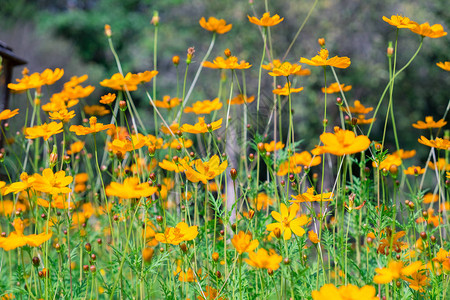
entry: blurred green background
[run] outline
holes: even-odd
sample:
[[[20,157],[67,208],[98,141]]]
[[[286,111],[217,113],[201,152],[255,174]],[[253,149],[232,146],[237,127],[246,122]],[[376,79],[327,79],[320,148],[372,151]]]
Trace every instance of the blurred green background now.
[[[86,101],[91,104],[97,103],[100,96],[111,91],[100,87],[99,82],[118,71],[104,34],[104,24],[110,24],[113,32],[113,40],[126,73],[153,69],[154,28],[150,23],[154,11],[158,11],[160,18],[158,49],[158,99],[167,94],[174,96],[176,87],[176,72],[171,60],[173,55],[181,56],[180,73],[184,72],[187,47],[195,46],[195,57],[188,76],[188,84],[192,81],[195,72],[208,47],[212,35],[199,26],[198,21],[202,16],[223,18],[234,26],[231,32],[218,36],[210,59],[223,54],[223,49],[230,48],[233,54],[254,65],[246,74],[248,94],[257,94],[258,69],[263,43],[257,26],[248,22],[247,15],[253,15],[253,9],[260,17],[265,10],[263,1],[255,0],[252,6],[248,1],[186,0],[2,0],[0,7],[0,38],[29,62],[27,66],[31,72],[40,72],[46,68],[65,68],[65,81],[74,75],[89,74],[88,84],[94,85],[97,91]],[[419,23],[441,24],[449,31],[450,13],[448,1],[408,1],[388,0],[366,1],[342,0],[324,0],[319,2],[287,58],[291,62],[297,62],[302,57],[311,58],[320,49],[316,39],[324,37],[331,55],[348,56],[353,62],[347,70],[336,70],[341,82],[354,86],[346,95],[351,104],[357,99],[367,106],[375,106],[388,80],[386,49],[389,41],[395,40],[395,28],[382,21],[382,15],[402,14]],[[450,60],[449,36],[437,39],[426,38],[420,54],[407,70],[397,79],[394,94],[395,113],[402,147],[406,149],[417,148],[422,159],[428,149],[418,144],[417,139],[422,132],[412,128],[410,124],[431,115],[440,120],[447,106],[449,97],[448,90],[450,74],[436,66],[437,62]],[[323,114],[323,94],[319,91],[323,84],[323,69],[311,67],[312,76],[299,78],[297,85],[306,87],[303,92],[294,96],[293,103],[296,138],[305,139],[305,149],[311,150],[322,130],[321,121]],[[271,29],[275,58],[282,57],[314,2],[310,0],[269,1],[269,11],[285,18],[283,22]],[[204,69],[190,101],[216,98],[220,77],[220,71]],[[420,37],[404,28],[399,35],[398,67],[403,66],[417,49]],[[263,112],[268,116],[272,100],[272,78],[264,71],[262,91]],[[153,113],[147,100],[138,92],[134,96],[146,124],[153,126]],[[371,136],[381,138],[387,104],[386,98]],[[332,95],[329,99],[329,121],[338,125],[338,110],[332,103],[337,97]],[[24,95],[14,95],[13,101],[25,101]],[[392,136],[388,135],[388,148],[394,150]],[[21,77],[20,69],[15,69],[15,77]],[[256,110],[255,103],[249,106],[253,114]],[[53,88],[58,91],[63,82]],[[285,127],[287,132],[288,122],[283,122]],[[329,74],[329,84],[333,77]]]

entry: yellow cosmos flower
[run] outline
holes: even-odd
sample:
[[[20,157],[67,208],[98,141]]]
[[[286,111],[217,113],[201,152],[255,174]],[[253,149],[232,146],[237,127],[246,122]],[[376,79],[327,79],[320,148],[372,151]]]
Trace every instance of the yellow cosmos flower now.
[[[38,198],[36,203],[40,206],[48,208],[50,206],[49,205],[54,208],[63,209],[74,209],[75,207],[73,201],[69,203],[66,199],[66,197],[62,195],[58,195],[54,197],[53,197],[51,201],[48,201],[44,199],[40,198]]]
[[[402,261],[391,261],[388,265],[388,267],[380,269],[380,268],[375,269],[377,275],[373,278],[374,283],[381,284],[386,284],[391,282],[392,280],[400,278],[402,276],[409,276],[421,269],[422,265],[421,261],[414,262],[407,266],[406,267]]]
[[[26,138],[29,139],[33,139],[41,137],[46,141],[52,136],[57,134],[63,132],[63,123],[50,122],[49,124],[45,123],[41,125],[27,128],[25,130]]]
[[[263,63],[262,68],[263,68],[270,71],[274,69],[275,68],[279,68],[277,67],[281,66],[282,62],[278,59],[274,59],[273,61],[268,63],[269,64],[264,65]]]
[[[252,235],[249,231],[249,233],[245,233],[244,231],[240,231],[238,234],[234,235],[234,236],[231,240],[232,243],[237,252],[242,255],[242,254],[246,252],[250,252],[257,248],[259,244],[259,240],[252,240]]]
[[[213,111],[221,109],[223,105],[222,102],[220,102],[219,98],[215,98],[214,100],[210,101],[211,100],[198,101],[193,104],[192,107],[186,107],[184,110],[185,113],[206,114],[210,114]]]
[[[352,87],[351,85],[346,86],[345,84],[340,84],[340,85],[336,82],[334,83],[333,83],[328,87],[326,89],[326,93],[328,94],[339,93],[342,88],[343,93],[344,92],[349,91],[353,88]],[[325,88],[321,88],[322,92],[325,93]]]
[[[425,137],[423,136],[422,135],[420,139],[417,140],[422,144],[431,147],[446,150],[450,150],[450,141],[442,138],[437,138],[434,140],[429,140]]]
[[[280,141],[275,144],[275,141],[271,141],[270,143],[264,143],[264,148],[266,152],[274,152],[276,150],[280,150],[284,148],[285,146],[285,144],[284,144]]]
[[[178,123],[174,123],[168,126],[170,127],[168,129],[166,126],[162,125],[160,130],[165,134],[171,135],[171,131],[172,133],[176,133],[180,128],[179,124]]]
[[[404,17],[400,15],[392,15],[390,19],[384,16],[383,17],[382,19],[389,24],[398,28],[412,28],[415,24],[415,22],[411,21],[408,17]]]
[[[3,200],[3,201],[0,206],[0,214],[7,216],[11,215],[14,212],[20,210],[23,212],[27,211],[28,206],[21,202],[18,202],[14,203],[13,201],[9,200]]]
[[[207,61],[203,62],[203,66],[207,68],[218,69],[247,69],[251,67],[252,65],[247,62],[246,63],[243,59],[242,61],[238,62],[238,58],[234,56],[230,56],[225,59],[222,57],[216,57],[216,59],[211,62]]]
[[[50,112],[49,114],[49,118],[53,120],[59,120],[63,122],[63,123],[67,123],[69,121],[74,117],[75,117],[75,113],[74,111],[70,111],[70,112],[66,109],[62,109],[62,110],[55,112]]]
[[[106,192],[107,196],[114,196],[125,199],[148,197],[155,193],[158,189],[155,187],[151,187],[147,181],[141,184],[139,182],[139,178],[133,177],[129,177],[124,180],[123,184],[115,182],[111,182],[109,186],[106,187]]]
[[[289,82],[287,82],[284,87],[278,86],[277,85],[277,89],[274,89],[273,92],[274,94],[279,95],[288,96],[288,95],[293,93],[297,93],[303,90],[303,87],[297,88],[291,88],[291,83]]]
[[[100,81],[100,85],[111,88],[117,90],[124,90],[133,91],[137,90],[137,85],[146,82],[148,82],[154,77],[158,74],[158,71],[144,71],[146,72],[136,74],[128,73],[124,76],[119,73],[114,74],[110,79],[106,79],[101,82]]]
[[[29,176],[26,172],[22,172],[24,173],[21,173],[20,178],[21,181],[13,183],[7,187],[6,187],[4,191],[4,195],[6,195],[12,192],[12,193],[16,194],[19,192],[24,191],[28,189],[33,187],[33,184],[36,179],[35,177],[31,176]]]
[[[306,193],[300,194],[296,196],[292,195],[292,198],[296,199],[294,200],[290,200],[290,202],[298,203],[309,202],[332,201],[333,193],[330,192],[328,193],[319,194],[315,195],[314,192],[314,188],[312,187],[308,189]]]
[[[183,160],[179,160],[180,164],[186,169],[186,177],[189,181],[193,182],[197,182],[202,181],[205,185],[210,180],[223,173],[228,166],[228,162],[226,160],[221,163],[219,156],[215,155],[210,158],[209,161],[204,162],[200,159],[195,160],[192,165],[195,166],[195,169],[190,166],[187,162]]]
[[[154,103],[156,107],[169,109],[169,110],[177,106],[181,103],[181,101],[180,99],[176,97],[172,98],[168,95],[164,95],[163,100],[154,100]]]
[[[106,109],[104,106],[98,105],[94,105],[90,106],[86,105],[83,109],[85,113],[89,115],[102,116],[106,115],[110,113],[110,110]]]
[[[107,104],[106,105],[113,103],[116,98],[116,94],[109,93],[106,95],[101,96],[101,98],[99,102],[103,104]]]
[[[180,222],[174,227],[167,227],[164,233],[158,233],[154,236],[156,240],[162,243],[166,243],[174,245],[178,245],[185,241],[190,241],[196,238],[198,234],[198,226],[193,226],[189,227],[189,225],[184,222]]]
[[[330,66],[338,68],[345,68],[349,67],[351,63],[350,58],[346,57],[340,57],[336,56],[328,59],[329,55],[329,53],[327,49],[324,48],[319,51],[319,54],[315,56],[310,60],[302,57],[299,62],[314,66]]]
[[[15,80],[19,83],[9,83],[8,88],[14,91],[19,92],[34,88],[38,88],[44,85],[50,85],[54,83],[61,78],[65,74],[63,69],[56,68],[54,71],[50,69],[46,69],[41,73],[34,73],[30,75],[24,75],[22,79]]]
[[[314,149],[311,152],[315,155],[326,153],[330,153],[334,155],[340,156],[357,153],[365,150],[370,146],[370,141],[365,135],[355,136],[355,132],[347,130],[343,130],[338,127],[334,127],[335,133],[323,133],[320,137],[320,139],[325,146],[318,146]]]
[[[287,206],[283,203],[281,203],[280,208],[280,213],[275,211],[270,212],[272,216],[277,222],[273,223],[266,226],[266,231],[274,231],[277,227],[283,236],[284,240],[288,240],[292,237],[292,232],[300,237],[305,234],[305,230],[301,226],[306,225],[309,221],[309,219],[305,214],[298,218],[296,218],[297,213],[299,209],[299,205],[295,204],[295,203],[290,206],[288,210]]]
[[[217,19],[214,17],[209,17],[207,22],[203,16],[199,21],[200,26],[205,29],[209,31],[214,32],[219,34],[223,34],[229,32],[232,28],[232,24],[226,24],[226,21],[223,19]]]
[[[291,75],[310,75],[310,70],[302,70],[302,66],[297,64],[292,64],[288,62],[284,62],[278,67],[274,67],[270,73],[268,74],[274,77],[282,76],[287,77]]]
[[[13,117],[19,113],[19,109],[16,109],[12,111],[9,109],[5,109],[7,110],[3,110],[0,114],[0,121],[9,119]]]
[[[0,237],[0,248],[3,248],[6,252],[23,246],[28,245],[32,247],[37,247],[49,240],[52,236],[52,232],[38,234],[24,235],[23,232],[25,227],[24,223],[21,219],[17,218],[12,223],[16,231],[10,233],[8,237],[4,238],[5,237]]]
[[[249,259],[244,259],[245,262],[251,266],[262,269],[266,269],[277,270],[279,267],[280,262],[282,261],[282,256],[278,255],[272,248],[269,253],[267,250],[260,248],[256,253],[254,252],[250,252],[249,255]]]
[[[163,169],[169,171],[175,171],[176,173],[183,172],[187,169],[178,161],[181,160],[185,160],[183,161],[187,164],[189,160],[189,157],[185,157],[181,159],[179,157],[176,161],[176,162],[172,160],[172,161],[165,160],[165,159],[161,162],[159,162],[159,166]]]
[[[71,190],[68,186],[73,180],[73,176],[65,176],[65,171],[59,171],[55,173],[49,168],[42,170],[42,175],[38,174],[34,174],[35,181],[32,183],[34,189],[41,192],[55,195],[58,194],[66,194],[71,192]]]
[[[416,154],[416,150],[411,150],[407,151],[402,149],[400,149],[395,152],[392,154],[401,158],[402,159],[406,159],[414,157]]]
[[[105,125],[101,123],[97,123],[97,119],[96,117],[92,117],[89,119],[90,127],[86,127],[81,125],[73,125],[68,129],[72,132],[75,132],[75,134],[80,135],[86,135],[92,133],[96,133],[104,130],[116,128],[114,124],[111,124]]]
[[[440,24],[435,24],[431,26],[427,21],[426,23],[420,24],[415,23],[413,27],[409,28],[411,31],[424,37],[435,38],[439,38],[447,35],[447,32],[445,32],[442,25]]]
[[[274,26],[280,23],[285,19],[280,17],[278,14],[276,14],[271,17],[270,16],[270,12],[265,12],[267,13],[264,13],[261,19],[255,18],[257,17],[252,17],[248,16],[248,18],[250,22],[259,26],[268,27]]]
[[[446,61],[444,62],[440,62],[436,63],[437,66],[442,69],[446,71],[450,71],[450,61]]]
[[[188,148],[192,146],[193,145],[193,141],[189,139],[181,138],[177,139],[173,139],[169,142],[164,144],[162,148],[165,149],[166,149],[169,147],[173,149],[177,149],[179,147],[183,147]]]
[[[376,291],[374,287],[366,285],[360,288],[356,286],[351,284],[344,286],[338,288],[332,284],[326,284],[318,291],[313,291],[312,296],[313,300],[367,300],[377,300],[380,298],[376,297]]]
[[[425,122],[419,120],[417,123],[413,123],[412,125],[414,128],[421,129],[440,128],[445,126],[448,123],[442,119],[436,122],[433,117],[434,116],[428,116],[426,117],[425,118]]]
[[[222,122],[222,118],[210,124],[206,124],[204,120],[204,117],[199,117],[198,119],[198,123],[197,123],[193,125],[188,124],[184,124],[180,129],[182,132],[186,132],[195,134],[200,133],[206,133],[210,130],[213,131],[218,129],[221,128]],[[207,128],[209,127],[210,129]]]
[[[228,104],[233,105],[238,105],[246,103],[248,104],[253,102],[255,99],[255,97],[253,96],[247,97],[241,94],[238,95],[232,99],[227,100]]]

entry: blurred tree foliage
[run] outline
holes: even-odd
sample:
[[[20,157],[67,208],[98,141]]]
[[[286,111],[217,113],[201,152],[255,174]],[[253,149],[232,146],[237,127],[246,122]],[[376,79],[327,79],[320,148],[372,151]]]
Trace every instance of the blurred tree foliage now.
[[[75,50],[77,60],[103,71],[103,78],[111,76],[117,69],[103,32],[104,24],[110,24],[113,31],[113,40],[126,73],[153,69],[153,53],[154,29],[150,22],[154,10],[158,11],[161,19],[159,29],[158,52],[158,87],[159,91],[158,98],[165,94],[175,94],[175,70],[171,62],[172,55],[179,55],[183,60],[187,47],[196,46],[196,63],[191,65],[188,83],[192,80],[193,75],[209,44],[211,35],[197,24],[200,17],[215,16],[233,24],[233,31],[219,37],[210,59],[222,54],[225,48],[230,48],[233,54],[252,63],[254,67],[246,73],[248,94],[255,94],[257,90],[257,72],[262,50],[262,39],[259,29],[247,21],[247,15],[254,15],[254,9],[259,17],[265,10],[265,1],[255,0],[253,6],[246,1],[174,0],[2,0],[0,15],[0,34],[22,24],[33,24],[37,33],[49,39],[56,38],[66,40]],[[375,106],[388,80],[386,49],[389,41],[395,40],[395,29],[381,20],[382,15],[403,14],[418,22],[441,23],[448,32],[450,24],[450,12],[447,1],[393,0],[363,1],[343,0],[324,0],[319,2],[287,58],[290,62],[297,62],[301,56],[309,58],[315,55],[319,49],[317,38],[324,37],[331,55],[349,56],[353,62],[349,69],[337,72],[341,82],[353,85],[353,90],[348,93],[349,102],[358,99],[368,106]],[[440,119],[448,103],[449,74],[436,67],[436,62],[449,60],[450,47],[449,36],[439,39],[426,38],[421,52],[414,62],[396,81],[394,93],[396,120],[400,132],[412,130],[410,124],[431,114]],[[322,68],[312,68],[312,76],[300,79],[300,85],[306,89],[293,100],[298,136],[314,143],[321,130],[320,122],[324,98],[319,89],[323,86]],[[310,0],[293,1],[269,1],[270,11],[286,18],[283,23],[271,29],[274,57],[281,59],[314,2]],[[191,100],[210,99],[216,97],[220,76],[217,71],[205,70]],[[407,30],[400,30],[399,43],[398,68],[404,65],[416,50],[419,43],[419,37]],[[271,78],[264,76],[263,103],[268,114],[272,101]],[[386,99],[375,127],[374,136],[381,136],[387,104]],[[402,143],[407,148],[417,145],[416,137],[420,132],[409,135],[402,135]],[[337,118],[337,108],[332,106],[330,119]],[[150,111],[148,104],[141,103],[141,108]],[[333,79],[329,73],[329,83]],[[179,66],[184,70],[184,63]],[[41,42],[52,43],[48,40]]]

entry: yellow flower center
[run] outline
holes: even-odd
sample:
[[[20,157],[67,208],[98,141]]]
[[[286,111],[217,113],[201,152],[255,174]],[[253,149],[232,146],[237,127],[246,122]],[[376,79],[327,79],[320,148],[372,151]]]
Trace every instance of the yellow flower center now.
[[[321,49],[319,53],[319,55],[322,59],[327,60],[327,59],[329,55],[329,53],[327,49]]]

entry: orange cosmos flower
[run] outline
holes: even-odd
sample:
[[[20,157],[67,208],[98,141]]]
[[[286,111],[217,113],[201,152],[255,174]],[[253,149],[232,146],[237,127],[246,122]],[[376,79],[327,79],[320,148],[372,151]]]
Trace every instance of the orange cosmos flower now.
[[[68,186],[73,180],[73,176],[65,176],[65,171],[60,171],[53,173],[52,169],[48,168],[42,171],[42,175],[38,174],[34,174],[35,181],[32,183],[34,189],[41,192],[55,195],[58,194],[66,194],[71,192],[71,190]]]
[[[272,248],[269,253],[267,250],[260,248],[256,253],[254,252],[249,252],[249,259],[244,259],[245,262],[251,266],[258,268],[265,269],[277,270],[279,267],[279,265],[282,260],[282,256],[278,255]]]
[[[226,21],[223,19],[217,19],[214,17],[209,17],[207,22],[203,16],[199,21],[200,26],[205,29],[209,31],[214,32],[219,34],[223,34],[229,32],[232,28],[232,24],[226,24]]]
[[[420,217],[416,220],[416,223],[420,223],[425,222],[428,224],[432,224],[434,227],[438,227],[440,223],[441,224],[443,223],[442,218],[438,215],[434,215],[434,209],[430,208],[427,211],[428,215],[427,219]]]
[[[13,117],[19,113],[19,109],[16,109],[12,111],[9,109],[5,109],[7,110],[3,110],[0,114],[0,121],[2,120],[6,120]]]
[[[444,61],[446,62],[442,62],[436,63],[437,66],[446,71],[450,71],[450,61]]]
[[[437,169],[441,171],[444,170],[449,171],[450,169],[450,164],[448,163],[447,162],[445,158],[439,158],[436,164],[432,163],[434,162],[429,162],[428,165],[428,167],[434,170],[435,169]]]
[[[392,236],[392,232],[390,228],[386,228],[386,236],[385,238],[380,240],[380,244],[378,247],[377,252],[382,254],[389,255],[390,251],[391,239],[392,241],[392,247],[393,247],[392,251],[400,252],[402,248],[402,247],[406,245],[406,243],[398,241],[401,238],[406,235],[406,231],[400,231],[396,233]]]
[[[62,109],[62,110],[55,112],[50,112],[49,114],[49,118],[53,120],[59,120],[63,122],[61,123],[66,123],[72,119],[74,116],[75,118],[75,113],[74,111],[70,111],[70,112],[66,109]]]
[[[423,198],[423,203],[426,204],[437,202],[439,200],[439,196],[436,194],[434,194],[430,192],[430,193],[425,194]]]
[[[203,66],[207,68],[218,69],[247,69],[251,67],[252,65],[242,60],[242,61],[238,63],[238,58],[234,56],[230,56],[225,59],[222,57],[216,57],[216,59],[212,62],[207,61],[203,62]]]
[[[187,162],[183,160],[179,160],[180,164],[186,169],[186,177],[189,181],[194,182],[198,182],[200,181],[207,185],[207,181],[213,179],[217,176],[223,173],[228,166],[228,162],[226,160],[221,163],[220,162],[219,156],[215,155],[210,158],[209,161],[204,162],[200,159],[195,160],[192,164],[196,170],[193,169]]]
[[[415,176],[419,175],[424,174],[425,170],[426,169],[419,167],[421,166],[412,166],[405,170],[404,169],[404,174],[407,175],[415,175]]]
[[[198,234],[198,226],[193,226],[189,227],[189,225],[184,222],[180,222],[174,227],[167,227],[164,233],[158,233],[154,236],[156,240],[162,243],[166,243],[174,245],[179,245],[181,242],[188,241],[195,239]]]
[[[409,28],[411,31],[424,37],[435,38],[439,38],[447,35],[447,32],[444,31],[443,26],[439,24],[435,24],[431,26],[428,22],[421,24],[415,23],[413,27]]]
[[[178,98],[177,97],[171,98],[167,95],[165,95],[162,101],[158,100],[154,100],[154,103],[156,107],[169,109],[169,110],[177,106],[181,103],[181,100]]]
[[[305,225],[309,222],[309,218],[304,215],[298,218],[296,218],[297,213],[299,209],[299,205],[295,204],[295,203],[290,206],[288,210],[287,206],[283,203],[281,203],[280,208],[280,212],[272,211],[271,213],[272,217],[278,222],[267,225],[266,228],[267,231],[274,231],[277,227],[283,235],[284,240],[288,240],[292,237],[292,232],[298,236],[302,236],[305,234],[305,230],[301,226]]]
[[[278,59],[274,59],[273,61],[268,63],[269,64],[264,65],[263,63],[262,68],[263,68],[270,71],[281,66],[282,62]]]
[[[44,85],[50,85],[54,83],[61,78],[65,74],[63,69],[56,68],[54,71],[50,69],[46,69],[41,73],[34,73],[30,76],[26,75],[21,79],[17,79],[18,84],[10,83],[8,84],[8,88],[17,92],[19,92],[34,88],[40,87]]]
[[[365,116],[366,115],[358,115],[358,117],[356,119],[356,124],[361,125],[370,124],[374,122],[375,120],[375,118],[366,119]],[[353,121],[349,120],[349,124],[350,123]]]
[[[250,22],[259,26],[268,27],[274,26],[280,23],[285,19],[280,17],[278,14],[276,14],[271,17],[269,12],[265,12],[267,13],[264,13],[262,18],[260,19],[253,17],[248,16],[248,18]]]
[[[443,127],[448,123],[442,119],[438,120],[440,121],[435,122],[433,116],[428,116],[426,117],[425,118],[425,122],[421,121],[417,121],[417,123],[412,124],[413,127],[418,129],[422,129],[439,128]]]
[[[167,149],[169,147],[173,149],[177,149],[177,147],[183,147],[188,148],[192,146],[193,145],[193,141],[189,139],[181,138],[179,139],[173,139],[169,142],[164,144],[163,147],[163,149]]]
[[[241,94],[238,95],[232,99],[231,100],[227,100],[229,105],[237,105],[247,103],[247,104],[252,103],[255,99],[255,97],[253,96],[247,97]]]
[[[89,115],[102,116],[106,115],[110,113],[110,110],[107,109],[103,106],[99,105],[95,105],[89,106],[87,105],[83,107],[85,113]]]
[[[389,24],[398,28],[412,28],[415,24],[415,22],[411,21],[408,17],[404,17],[400,15],[392,15],[390,19],[384,16],[383,17],[382,19]]]
[[[148,82],[154,77],[158,74],[158,71],[144,71],[146,72],[135,74],[127,73],[125,77],[119,73],[114,74],[110,79],[106,79],[101,82],[100,81],[100,85],[111,88],[117,90],[124,90],[133,91],[137,90],[137,85],[146,82]]]
[[[28,245],[32,247],[37,247],[47,241],[53,236],[51,230],[48,234],[42,233],[37,235],[33,234],[26,236],[23,233],[25,227],[24,223],[20,218],[15,218],[12,224],[16,230],[10,233],[8,237],[4,238],[0,236],[0,248],[3,248],[6,252],[23,246]]]
[[[328,60],[329,54],[329,53],[327,49],[324,48],[319,51],[319,55],[314,56],[311,60],[302,57],[299,62],[314,66],[330,66],[338,68],[345,68],[349,67],[351,63],[350,58],[346,57],[340,57],[336,56],[329,59]]]
[[[415,156],[416,152],[416,150],[412,150],[408,151],[401,149],[400,149],[395,152],[392,154],[401,158],[402,159],[407,159]]]
[[[323,133],[320,137],[320,139],[325,146],[318,146],[314,149],[311,152],[315,155],[326,153],[330,153],[334,155],[340,156],[344,155],[357,153],[366,150],[370,144],[370,140],[365,135],[355,136],[354,131],[343,130],[338,127],[334,127],[335,133]]]
[[[26,172],[22,172],[24,173],[21,173],[20,178],[21,181],[13,183],[7,187],[5,189],[3,194],[6,195],[12,192],[15,194],[19,192],[24,191],[30,188],[32,188],[33,184],[36,179],[32,176],[29,176]]]
[[[388,154],[380,163],[379,168],[380,170],[385,169],[389,170],[389,169],[392,165],[399,166],[402,164],[402,160],[399,156],[391,154]],[[373,161],[372,164],[373,168],[377,167],[377,162]]]
[[[269,75],[274,76],[272,77],[284,76],[286,77],[292,75],[299,75],[297,74],[306,75],[310,75],[310,70],[302,70],[302,66],[297,64],[292,64],[288,62],[284,62],[278,67],[274,67],[270,73],[269,71]]]
[[[221,109],[223,105],[222,102],[220,102],[219,98],[216,98],[212,101],[208,100],[200,101],[195,102],[192,106],[193,107],[186,107],[184,110],[185,113],[206,114],[208,114],[213,111]]]
[[[287,82],[284,87],[278,86],[276,90],[275,88],[273,91],[274,94],[279,95],[287,96],[292,93],[297,93],[303,90],[303,87],[297,88],[291,88],[291,83],[289,82]]]
[[[80,135],[86,135],[92,133],[96,133],[107,129],[111,129],[115,128],[115,124],[111,124],[105,125],[101,123],[97,123],[97,119],[96,117],[92,117],[89,119],[90,127],[86,127],[81,125],[73,125],[68,129],[72,132],[75,132],[75,134]]]
[[[286,175],[288,172],[294,174],[300,173],[302,169],[301,165],[307,167],[311,167],[320,164],[321,160],[321,156],[315,156],[314,159],[308,151],[304,151],[300,153],[296,153],[290,157],[288,161],[281,163],[278,170],[277,175],[282,176]]]
[[[85,98],[89,96],[95,89],[95,87],[91,86],[81,87],[83,86],[78,85],[73,87],[67,86],[65,85],[63,90],[62,92],[63,96],[68,98],[70,99]]]
[[[125,154],[127,152],[131,152],[139,149],[146,145],[147,139],[146,137],[139,133],[130,137],[130,136],[124,139],[114,139],[112,142],[108,143],[108,149],[114,152],[115,153],[122,152],[120,153]]]
[[[280,141],[275,144],[275,141],[271,141],[270,143],[264,143],[264,148],[266,151],[267,152],[274,152],[272,151],[283,149],[285,146],[285,144],[284,144]]]
[[[308,233],[308,237],[312,243],[316,244],[320,241],[317,234],[312,230],[311,229]]]
[[[349,107],[349,109],[348,111],[353,114],[366,114],[373,110],[373,107],[367,107],[367,109],[364,105],[363,106],[359,100],[355,100],[354,102],[354,106],[353,107]],[[346,111],[347,111],[347,108],[345,107],[341,107],[341,110]]]
[[[226,300],[226,298],[222,297],[217,297],[220,296],[219,292],[215,289],[209,286],[206,286],[204,293],[204,296],[206,297],[200,296],[199,297],[198,295],[197,300]]]
[[[183,172],[187,169],[178,161],[181,160],[185,160],[183,161],[187,164],[189,160],[189,157],[185,157],[181,159],[179,157],[176,162],[172,160],[172,162],[164,159],[162,162],[159,162],[159,166],[163,169],[169,171],[175,171],[176,173]]]
[[[155,187],[151,187],[147,181],[141,184],[139,182],[139,178],[133,177],[129,177],[124,180],[123,184],[115,182],[111,182],[109,186],[106,187],[106,192],[107,196],[114,196],[125,199],[148,197],[155,193],[158,189]]]
[[[249,231],[249,233],[245,233],[244,231],[240,231],[238,234],[234,235],[234,236],[231,240],[232,243],[238,253],[242,255],[245,252],[250,252],[257,248],[259,244],[259,240],[252,240],[252,235]]]
[[[7,200],[3,200],[2,204],[0,206],[0,213],[5,216],[9,216],[10,215],[14,212],[20,210],[23,212],[24,212],[27,210],[27,206],[23,203],[22,202],[18,202],[14,203],[13,201]]]
[[[332,201],[333,193],[329,192],[330,193],[326,193],[314,195],[314,188],[312,187],[308,189],[306,193],[300,194],[296,196],[292,195],[292,198],[296,199],[294,200],[290,200],[290,202],[298,203],[309,202]]]
[[[266,193],[262,192],[260,193],[259,193],[255,199],[254,199],[256,207],[258,211],[262,209],[266,209],[268,206],[272,205],[275,201],[273,198],[269,197]]]
[[[66,200],[65,196],[60,195],[56,195],[58,196],[53,197],[51,201],[48,201],[44,199],[40,198],[38,198],[36,203],[40,206],[48,208],[50,206],[49,205],[54,208],[63,209],[67,209],[69,208],[74,210],[75,206],[73,202],[71,202],[69,207],[69,202],[67,201]]]
[[[45,123],[39,126],[30,127],[25,129],[26,138],[29,139],[33,139],[41,137],[46,141],[52,136],[59,133],[63,132],[63,123],[50,122],[49,124]]]
[[[348,91],[352,89],[352,87],[351,85],[345,86],[345,84],[340,84],[340,85],[336,82],[334,83],[333,83],[328,87],[326,89],[326,93],[328,94],[339,93],[342,88],[343,93],[344,92]],[[325,93],[325,88],[322,88],[322,92]]]
[[[116,98],[116,94],[109,93],[106,95],[101,96],[101,98],[99,102],[103,104],[108,104],[106,105],[113,103]]]
[[[222,122],[222,118],[210,124],[206,124],[204,120],[204,117],[199,117],[198,119],[198,123],[197,123],[193,125],[188,124],[184,124],[180,129],[182,132],[186,132],[195,134],[200,133],[205,133],[209,131],[209,130],[213,131],[218,129],[221,128]],[[207,128],[210,127],[210,129]]]
[[[326,284],[318,291],[313,291],[311,295],[312,295],[313,300],[327,300],[331,299],[336,300],[376,300],[380,299],[376,296],[376,289],[372,286],[366,285],[360,288],[356,286],[351,284],[344,286],[339,287],[339,289],[332,284]]]
[[[302,171],[302,167],[296,164],[291,160],[290,159],[287,161],[285,161],[280,164],[278,168],[277,175],[280,176],[284,176],[289,173],[292,174],[297,174],[301,172]]]
[[[409,276],[418,271],[422,266],[422,262],[418,261],[414,262],[407,266],[406,267],[402,261],[390,261],[387,268],[379,268],[375,269],[377,275],[373,278],[374,283],[381,284],[386,284],[391,282],[392,280],[400,278],[402,276]]]
[[[420,139],[418,139],[419,143],[423,144],[430,147],[446,150],[450,150],[450,141],[441,138],[437,138],[434,140],[429,140],[423,136],[422,135]]]
[[[70,145],[70,150],[67,150],[67,154],[70,155],[78,153],[84,148],[85,143],[81,141],[77,141],[79,142],[75,142]]]

